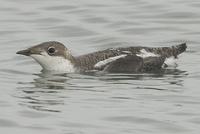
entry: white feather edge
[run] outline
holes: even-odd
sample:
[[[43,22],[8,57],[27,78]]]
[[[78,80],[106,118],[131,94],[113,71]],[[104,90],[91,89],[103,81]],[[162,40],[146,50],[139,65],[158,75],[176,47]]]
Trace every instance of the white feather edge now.
[[[127,56],[128,55],[124,54],[122,55],[111,57],[102,61],[97,62],[94,66],[96,68],[100,68],[105,65],[116,60]]]
[[[153,57],[159,57],[160,55],[152,53],[153,52],[147,52],[145,49],[141,49],[139,54],[135,54],[138,56],[142,58]]]

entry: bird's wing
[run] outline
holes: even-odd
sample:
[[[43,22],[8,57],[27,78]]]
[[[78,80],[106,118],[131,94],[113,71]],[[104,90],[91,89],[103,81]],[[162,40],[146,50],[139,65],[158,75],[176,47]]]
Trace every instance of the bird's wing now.
[[[108,72],[115,73],[119,73],[123,72],[124,73],[128,73],[141,72],[143,67],[143,59],[141,57],[134,55],[128,55],[124,57],[122,57],[117,59],[112,62],[108,63],[104,68],[103,71]]]
[[[161,70],[163,65],[166,58],[164,57],[152,57],[142,58],[136,55],[128,55],[123,57],[122,57],[112,61],[108,63],[103,66],[102,65],[102,70],[106,72],[115,73],[132,73],[145,72],[149,72]]]
[[[107,62],[107,58],[108,59],[123,55],[130,55],[127,57],[123,57],[123,59],[130,58],[130,56],[134,57],[136,58],[137,56],[143,58],[146,63],[146,64],[150,64],[150,68],[153,67],[157,67],[159,63],[162,63],[161,57],[167,57],[165,58],[173,57],[177,58],[177,55],[185,51],[187,47],[185,43],[170,47],[168,47],[150,48],[146,47],[137,47],[117,48],[113,48],[95,52],[83,55],[76,57],[75,58],[74,56],[76,65],[83,69],[84,70],[94,70],[92,69],[102,70],[109,64],[112,62]],[[102,61],[106,61],[106,65],[105,62],[103,65],[99,66],[97,66],[99,62],[102,63]],[[145,69],[149,71],[148,66],[145,66]],[[115,62],[126,62],[124,61],[116,60],[118,61]],[[113,64],[118,64],[114,62],[115,60],[112,61]],[[134,65],[130,63],[132,66]],[[145,60],[146,58],[146,62]]]
[[[164,64],[166,57],[161,57],[163,56],[159,57],[148,57],[143,59],[143,72],[147,72],[156,71],[162,69],[162,67]]]

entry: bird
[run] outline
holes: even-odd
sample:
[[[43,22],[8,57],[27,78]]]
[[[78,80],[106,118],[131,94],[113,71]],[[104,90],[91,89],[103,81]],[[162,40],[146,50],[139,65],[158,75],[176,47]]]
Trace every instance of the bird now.
[[[52,71],[68,73],[79,72],[101,71],[111,73],[146,73],[166,68],[170,66],[176,67],[177,63],[173,62],[178,58],[178,55],[186,51],[187,46],[186,43],[183,43],[169,47],[149,47],[137,46],[125,47],[111,48],[82,55],[77,56],[73,56],[71,52],[63,43],[56,41],[47,41],[23,50],[16,52],[18,54],[32,57],[36,62],[38,62],[45,71]]]

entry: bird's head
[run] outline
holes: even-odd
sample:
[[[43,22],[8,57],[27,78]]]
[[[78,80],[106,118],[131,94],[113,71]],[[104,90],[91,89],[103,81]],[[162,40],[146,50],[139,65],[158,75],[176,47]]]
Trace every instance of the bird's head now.
[[[35,46],[29,48],[24,50],[18,51],[17,54],[19,54],[32,57],[34,59],[41,65],[44,70],[53,71],[71,72],[73,71],[73,67],[74,59],[70,52],[62,43],[55,41],[51,41],[47,42],[44,42]]]

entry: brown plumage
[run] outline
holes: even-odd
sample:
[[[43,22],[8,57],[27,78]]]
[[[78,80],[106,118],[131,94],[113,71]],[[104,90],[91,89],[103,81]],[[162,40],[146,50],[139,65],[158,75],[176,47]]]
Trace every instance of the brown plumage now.
[[[142,47],[132,47],[122,48],[108,49],[101,51],[99,51],[92,53],[75,57],[76,65],[80,67],[81,69],[86,70],[91,70],[95,69],[94,66],[94,65],[100,61],[107,59],[111,57],[117,56],[122,54],[133,55],[135,56],[140,53],[140,50],[144,49],[148,52],[154,53],[159,55],[162,57],[152,58],[152,57],[144,59],[144,70],[150,70],[150,68],[153,68],[153,66],[149,66],[150,64],[154,65],[154,67],[156,67],[155,63],[159,63],[159,68],[162,66],[161,63],[164,63],[165,58],[167,58],[173,56],[174,56],[176,59],[178,55],[185,51],[187,47],[186,44],[187,43],[183,43],[178,45],[170,47],[160,47],[156,48]],[[124,60],[126,60],[125,58]],[[132,62],[134,62],[133,60]]]
[[[45,42],[35,46],[29,48],[24,50],[19,51],[16,53],[28,56],[33,56],[39,64],[41,64],[44,69],[49,69],[65,71],[66,68],[69,71],[83,71],[98,70],[102,70],[110,72],[146,72],[158,69],[162,69],[161,68],[166,59],[172,56],[176,58],[180,54],[185,51],[187,47],[185,43],[170,47],[160,47],[156,48],[144,47],[137,47],[113,48],[95,52],[75,57],[71,55],[70,51],[65,47],[62,43],[54,41]],[[144,53],[143,52],[152,54],[150,56],[144,57],[140,55]],[[103,65],[98,68],[96,64],[103,61]]]

